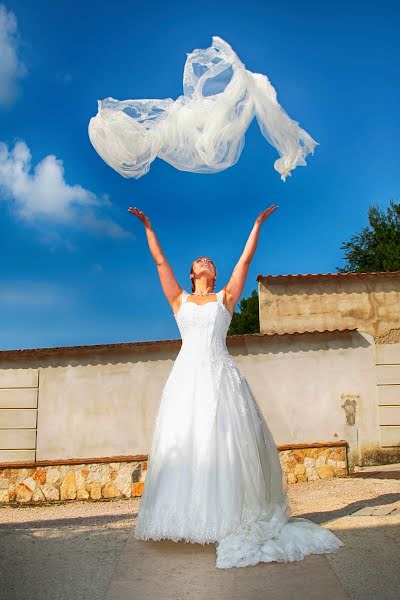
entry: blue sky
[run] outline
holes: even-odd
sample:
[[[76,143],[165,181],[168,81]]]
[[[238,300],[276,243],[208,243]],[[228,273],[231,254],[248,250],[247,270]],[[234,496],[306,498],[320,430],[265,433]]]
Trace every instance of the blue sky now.
[[[200,254],[211,256],[217,266],[217,291],[226,284],[259,212],[274,202],[280,208],[264,223],[243,294],[246,298],[257,285],[257,274],[334,272],[343,263],[340,245],[367,224],[367,209],[372,202],[385,209],[392,198],[399,202],[400,177],[399,154],[400,39],[398,34],[399,10],[395,2],[336,2],[328,5],[317,2],[239,2],[165,3],[49,1],[18,0],[0,3],[0,349],[110,343],[179,338],[179,332],[170,307],[162,291],[154,261],[149,252],[143,225],[126,209],[136,205],[148,215],[180,284],[190,292],[189,270],[192,260]],[[307,160],[308,167],[298,167],[283,183],[272,165],[279,156],[263,137],[255,119],[246,133],[246,142],[240,161],[227,171],[211,175],[181,172],[157,158],[147,175],[138,180],[123,178],[100,158],[88,139],[87,124],[97,111],[97,99],[175,98],[182,94],[182,74],[187,52],[210,46],[213,34],[229,42],[249,70],[268,75],[285,110],[320,144]]]

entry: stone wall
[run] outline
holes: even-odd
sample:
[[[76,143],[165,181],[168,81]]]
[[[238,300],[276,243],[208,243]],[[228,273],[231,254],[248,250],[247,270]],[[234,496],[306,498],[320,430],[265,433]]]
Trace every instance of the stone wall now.
[[[287,482],[290,484],[306,481],[315,481],[320,479],[324,479],[338,477],[345,477],[348,473],[348,468],[346,446],[333,446],[329,447],[319,447],[299,448],[279,451],[281,463]]]
[[[0,468],[0,503],[13,504],[56,502],[70,500],[98,500],[116,498],[128,498],[136,496],[141,496],[147,467],[147,460],[127,462],[112,462],[69,464],[57,464],[45,466],[17,467]]]
[[[36,504],[75,500],[89,500],[96,501],[122,498],[141,497],[145,481],[148,461],[148,457],[137,457],[136,460],[129,461],[109,462],[105,461],[70,464],[60,464],[0,467],[0,505]],[[282,468],[288,483],[293,484],[298,482],[346,476],[348,474],[345,443],[327,447],[317,446],[304,448],[298,447],[278,450]]]

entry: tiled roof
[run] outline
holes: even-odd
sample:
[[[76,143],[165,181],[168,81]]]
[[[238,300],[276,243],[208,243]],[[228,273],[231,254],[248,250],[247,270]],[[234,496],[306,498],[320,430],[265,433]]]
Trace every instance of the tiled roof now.
[[[359,272],[337,273],[339,272],[331,273],[316,273],[277,275],[265,275],[259,274],[256,278],[257,281],[264,280],[274,280],[276,281],[280,280],[299,279],[320,279],[343,278],[361,278],[377,276],[381,276],[390,277],[394,276],[398,277],[400,274],[400,270],[395,271],[371,272]]]

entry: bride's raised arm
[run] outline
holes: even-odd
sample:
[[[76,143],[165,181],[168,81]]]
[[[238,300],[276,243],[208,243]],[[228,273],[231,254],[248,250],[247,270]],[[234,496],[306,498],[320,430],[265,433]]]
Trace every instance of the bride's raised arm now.
[[[182,292],[182,288],[177,281],[170,265],[163,252],[155,232],[149,219],[145,214],[136,207],[129,207],[128,211],[137,216],[143,224],[146,232],[149,249],[155,261],[163,290],[173,310],[178,298]]]
[[[225,303],[232,314],[236,304],[241,296],[247,277],[250,264],[256,250],[261,227],[264,222],[278,207],[277,205],[272,205],[260,213],[256,219],[242,254],[233,270],[231,277],[225,287]]]

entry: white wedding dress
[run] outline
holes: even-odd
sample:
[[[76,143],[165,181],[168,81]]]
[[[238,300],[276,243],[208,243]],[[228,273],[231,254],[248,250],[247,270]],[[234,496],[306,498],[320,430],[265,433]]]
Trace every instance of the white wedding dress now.
[[[226,345],[226,335],[232,318],[224,303],[221,290],[216,294],[217,300],[200,305],[187,300],[189,294],[183,290],[182,303],[175,317],[182,337],[182,345],[163,390],[154,428],[146,477],[134,533],[136,540],[167,539],[196,543],[216,543],[216,566],[220,568],[243,567],[261,562],[302,560],[306,555],[334,552],[344,543],[331,531],[307,519],[291,517],[287,491],[287,482],[282,470],[276,444],[247,382],[230,355]]]

